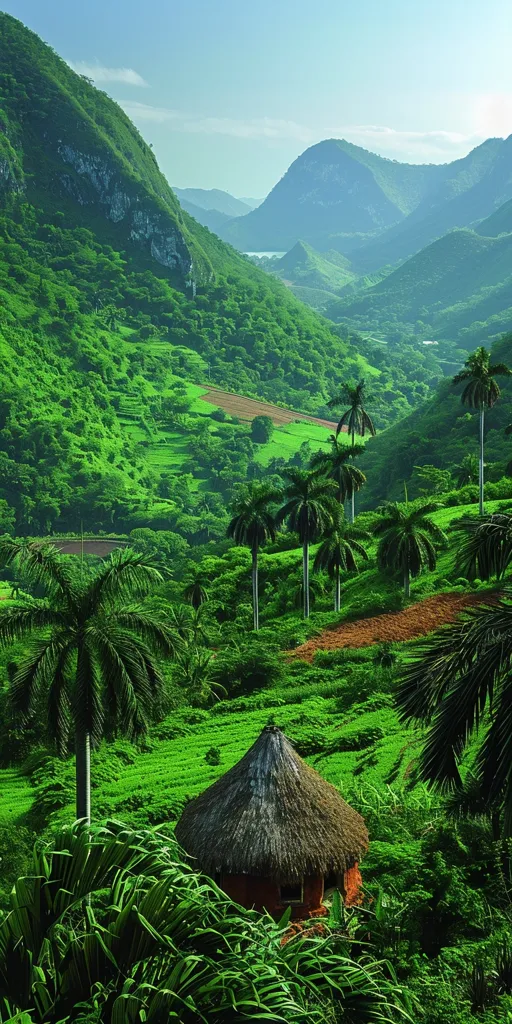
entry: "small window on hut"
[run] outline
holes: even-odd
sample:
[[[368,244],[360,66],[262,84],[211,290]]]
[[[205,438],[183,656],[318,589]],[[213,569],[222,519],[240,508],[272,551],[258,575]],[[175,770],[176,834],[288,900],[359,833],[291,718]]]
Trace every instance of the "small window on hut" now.
[[[303,887],[302,883],[295,883],[297,884],[285,885],[280,885],[280,896],[281,902],[285,904],[296,903],[303,903]]]

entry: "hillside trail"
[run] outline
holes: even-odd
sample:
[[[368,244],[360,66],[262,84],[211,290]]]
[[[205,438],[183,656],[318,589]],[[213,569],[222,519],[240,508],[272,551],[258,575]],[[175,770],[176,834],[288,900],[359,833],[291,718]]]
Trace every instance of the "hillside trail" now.
[[[390,612],[368,618],[347,622],[328,628],[295,649],[287,652],[289,658],[297,658],[311,663],[317,651],[347,648],[358,648],[385,642],[403,642],[426,635],[443,625],[455,621],[459,614],[469,607],[484,603],[490,603],[497,598],[492,594],[453,594],[445,593],[428,598],[397,612]]]

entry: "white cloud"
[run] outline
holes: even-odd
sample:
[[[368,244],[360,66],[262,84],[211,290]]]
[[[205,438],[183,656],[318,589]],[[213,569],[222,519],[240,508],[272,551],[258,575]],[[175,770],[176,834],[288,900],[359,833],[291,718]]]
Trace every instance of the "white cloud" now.
[[[183,132],[205,134],[219,134],[242,138],[265,139],[293,139],[307,143],[314,141],[319,137],[317,131],[289,120],[274,119],[266,117],[246,119],[198,116],[167,108],[153,106],[134,101],[125,101],[121,103],[127,114],[135,119],[157,123],[171,123],[175,129]]]
[[[318,124],[314,126],[301,124],[291,120],[264,117],[241,119],[195,115],[171,108],[153,106],[128,99],[121,103],[127,114],[137,122],[150,122],[160,124],[168,124],[171,130],[179,132],[229,136],[244,139],[257,139],[268,142],[283,141],[296,141],[306,147],[328,138],[342,138],[387,157],[408,162],[447,162],[462,156],[488,136],[490,132],[476,131],[472,135],[438,129],[424,132],[400,130],[380,125],[353,125],[330,123]]]
[[[104,66],[98,63],[93,64],[81,61],[76,62],[68,61],[69,66],[77,73],[92,79],[96,84],[111,83],[111,82],[146,88],[148,84],[140,74],[132,68],[122,67],[117,68]]]

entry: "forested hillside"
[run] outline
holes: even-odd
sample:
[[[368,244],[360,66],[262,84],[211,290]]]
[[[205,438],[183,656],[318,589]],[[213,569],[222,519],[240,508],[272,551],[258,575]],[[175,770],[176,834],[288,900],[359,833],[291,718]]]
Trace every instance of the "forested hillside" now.
[[[20,529],[40,529],[47,523],[77,524],[81,508],[90,508],[92,498],[105,504],[104,527],[116,520],[112,500],[140,502],[159,485],[134,438],[125,431],[118,415],[127,401],[142,419],[153,419],[155,402],[167,399],[166,416],[172,418],[184,410],[172,386],[177,377],[200,383],[207,378],[218,385],[313,412],[323,408],[335,381],[368,371],[367,362],[342,336],[296,300],[280,282],[272,280],[183,213],[144,141],[117,104],[79,75],[14,18],[0,16],[1,84],[2,208],[0,222],[1,340],[4,375],[0,438],[3,469],[0,494]]]
[[[478,232],[468,229],[458,229],[451,231],[412,257],[378,283],[361,289],[357,295],[333,300],[325,305],[326,313],[335,320],[352,324],[361,330],[379,329],[389,334],[397,329],[442,341],[455,341],[462,347],[469,349],[489,339],[497,338],[508,329],[512,320],[512,234],[503,234],[507,224],[507,205],[479,226]],[[487,225],[491,234],[487,237]]]
[[[478,452],[478,415],[461,404],[460,389],[455,389],[450,378],[440,384],[435,395],[407,417],[370,441],[365,451],[364,466],[368,479],[368,486],[362,500],[365,507],[372,507],[381,498],[400,499],[404,496],[404,483],[409,485],[409,490],[415,497],[423,482],[414,472],[415,467],[428,465],[443,469],[460,466],[465,456],[472,455],[476,457]],[[512,457],[512,447],[504,432],[511,420],[510,405],[512,385],[506,377],[499,380],[504,399],[486,411],[485,461],[496,466],[491,476],[498,480]],[[492,362],[512,365],[512,334],[508,333],[492,346]],[[449,489],[450,484],[445,479],[443,490]],[[412,492],[409,484],[415,474]]]

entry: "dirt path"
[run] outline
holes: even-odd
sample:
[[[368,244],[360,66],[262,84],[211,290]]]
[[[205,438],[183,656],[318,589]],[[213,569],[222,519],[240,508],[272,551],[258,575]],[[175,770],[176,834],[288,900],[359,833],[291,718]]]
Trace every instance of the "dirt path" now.
[[[276,426],[281,426],[297,420],[307,421],[326,428],[334,432],[336,426],[334,422],[329,421],[286,409],[261,401],[229,393],[216,388],[205,385],[208,389],[208,394],[200,396],[201,400],[220,407],[230,414],[245,420],[251,420],[257,415],[268,415]]]
[[[426,635],[442,625],[454,621],[465,608],[488,601],[490,597],[481,595],[441,594],[426,599],[398,612],[387,613],[370,618],[344,623],[326,630],[294,650],[289,652],[289,656],[311,662],[317,651],[338,649],[347,647],[356,648],[384,642],[402,642]]]

